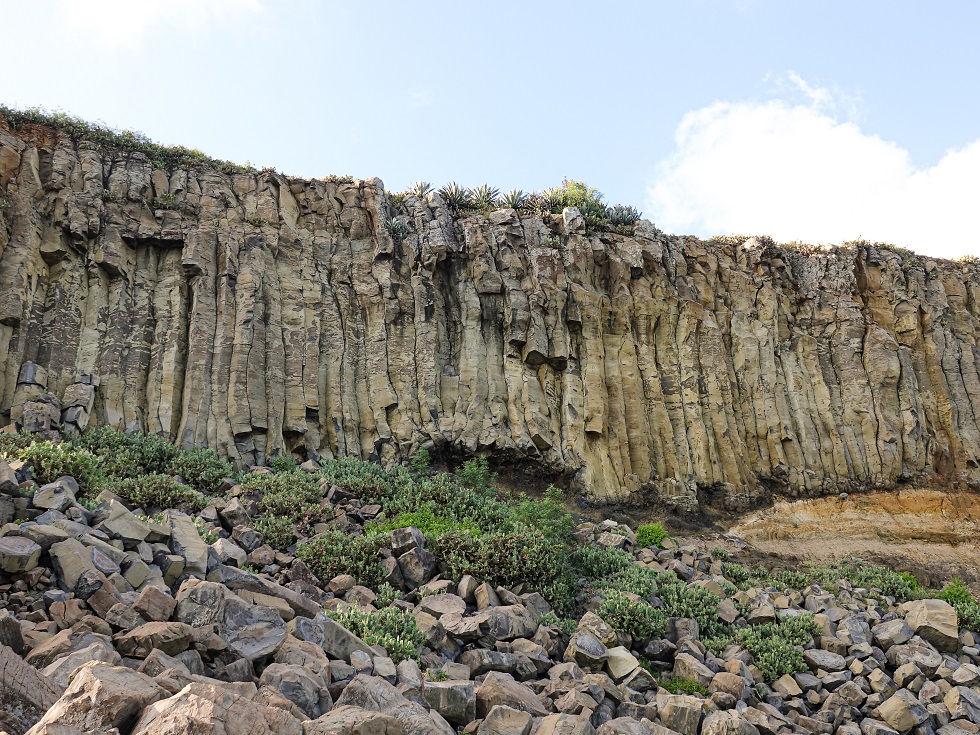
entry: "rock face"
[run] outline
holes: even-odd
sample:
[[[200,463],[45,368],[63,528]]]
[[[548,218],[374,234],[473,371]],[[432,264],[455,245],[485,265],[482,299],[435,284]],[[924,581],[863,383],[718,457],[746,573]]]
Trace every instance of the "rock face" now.
[[[594,498],[620,501],[650,493],[686,509],[707,501],[745,507],[775,489],[793,495],[815,495],[865,487],[885,487],[924,472],[948,481],[980,482],[980,266],[914,258],[884,248],[857,246],[805,254],[748,241],[741,247],[666,236],[642,222],[633,236],[587,233],[577,210],[537,217],[506,210],[454,220],[437,195],[424,203],[409,195],[396,207],[379,181],[296,180],[273,173],[226,175],[208,170],[155,170],[144,155],[108,150],[35,126],[13,131],[0,122],[0,419],[39,430],[58,423],[79,429],[98,424],[161,433],[183,446],[206,445],[246,464],[289,450],[307,458],[344,456],[402,461],[423,444],[459,456],[488,451],[500,463],[569,481]],[[393,238],[385,224],[393,216],[408,228],[408,236]]]

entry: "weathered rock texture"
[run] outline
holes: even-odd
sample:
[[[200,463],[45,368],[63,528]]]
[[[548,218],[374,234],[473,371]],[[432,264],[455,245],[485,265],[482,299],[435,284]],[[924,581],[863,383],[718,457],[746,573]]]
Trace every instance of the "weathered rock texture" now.
[[[210,171],[155,171],[142,154],[120,154],[37,127],[11,132],[0,127],[0,421],[111,426],[162,433],[184,446],[205,444],[248,464],[287,450],[311,457],[350,455],[394,462],[425,444],[460,455],[489,451],[497,460],[563,478],[597,499],[622,500],[652,492],[689,509],[706,500],[744,506],[775,491],[809,496],[861,487],[887,487],[925,472],[956,483],[980,480],[980,266],[907,257],[887,249],[857,246],[806,255],[757,243],[729,246],[664,235],[644,222],[632,237],[608,233],[588,236],[575,209],[540,219],[506,210],[454,220],[436,195],[427,204],[409,197],[395,210],[380,181],[297,180],[276,174],[226,175]],[[411,229],[407,238],[393,238],[384,225],[394,214]]]

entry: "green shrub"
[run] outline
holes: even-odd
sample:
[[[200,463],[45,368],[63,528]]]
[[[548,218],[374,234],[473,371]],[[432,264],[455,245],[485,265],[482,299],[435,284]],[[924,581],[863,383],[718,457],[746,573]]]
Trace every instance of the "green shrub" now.
[[[538,624],[541,626],[556,628],[567,635],[571,635],[577,629],[578,621],[566,618],[560,618],[553,610],[547,612],[539,619]]]
[[[457,532],[448,533],[434,540],[432,552],[442,558],[448,566],[450,574],[455,580],[468,573],[495,586],[500,584],[507,588],[523,583],[532,589],[539,590],[551,583],[561,574],[566,554],[565,548],[555,544],[535,529],[523,529],[505,533],[489,533],[479,536]]]
[[[222,481],[233,473],[233,468],[228,462],[220,459],[215,450],[203,448],[195,448],[188,450],[179,450],[169,463],[166,470],[168,474],[178,475],[192,486],[206,493],[212,492]]]
[[[281,473],[294,471],[297,467],[297,463],[291,454],[281,454],[274,457],[269,464],[270,467],[273,471]]]
[[[797,590],[804,589],[808,583],[807,575],[803,572],[786,570],[778,572],[772,575],[772,583],[776,586],[782,589],[793,589]]]
[[[327,613],[335,620],[370,646],[381,645],[396,664],[407,659],[419,660],[418,648],[426,643],[426,638],[419,628],[415,618],[407,611],[392,607],[386,607],[374,612],[368,612],[355,608]]]
[[[711,550],[711,554],[714,559],[721,561],[725,561],[729,559],[730,555],[728,551],[720,547],[716,547]]]
[[[665,614],[669,617],[691,618],[697,621],[702,636],[711,636],[720,634],[726,627],[717,614],[720,599],[708,589],[699,585],[688,585],[673,574],[669,572],[657,575],[657,596],[663,602]]]
[[[216,532],[212,531],[200,517],[194,517],[192,520],[201,538],[206,544],[210,545],[216,542],[220,537]]]
[[[82,490],[93,484],[97,484],[101,477],[98,458],[91,453],[68,442],[55,444],[49,441],[42,441],[31,444],[19,452],[19,458],[30,463],[36,480],[42,484],[52,482],[62,476],[71,476],[77,481]]]
[[[967,584],[961,579],[957,578],[953,578],[949,583],[945,585],[937,597],[953,605],[957,603],[968,603],[973,601],[971,590]]]
[[[545,492],[543,500],[532,500],[526,495],[522,495],[513,511],[513,517],[518,522],[541,531],[546,537],[552,539],[556,543],[566,543],[570,538],[574,523],[572,516],[564,509],[564,491],[551,484]]]
[[[654,608],[648,603],[635,600],[618,590],[608,589],[603,592],[601,602],[597,614],[618,632],[630,635],[635,642],[644,642],[663,635],[666,625],[666,616],[662,610]]]
[[[638,527],[636,531],[636,545],[641,548],[653,546],[658,546],[668,537],[668,533],[663,527],[661,523],[644,524]]]
[[[297,555],[324,584],[334,577],[341,574],[350,574],[361,584],[375,590],[383,580],[383,572],[380,562],[379,550],[391,541],[384,536],[351,536],[338,531],[330,531],[309,542],[299,545],[296,551]]]
[[[482,531],[474,522],[466,520],[461,521],[436,515],[430,507],[417,511],[399,514],[391,519],[369,524],[364,531],[370,535],[385,534],[400,528],[415,527],[419,529],[426,538],[432,539],[451,532],[465,533],[479,535]]]
[[[262,534],[265,542],[277,550],[284,550],[293,544],[296,539],[293,522],[289,518],[276,516],[269,514],[263,514],[256,517],[252,523],[252,528]]]
[[[686,678],[667,678],[658,682],[659,686],[666,690],[672,694],[679,694],[707,696],[707,689],[698,682],[694,680]]]
[[[952,604],[957,613],[959,626],[967,629],[975,633],[980,633],[980,604],[971,600],[972,601],[957,601]]]
[[[259,502],[259,514],[266,519],[265,523],[277,542],[284,545],[276,548],[284,548],[293,542],[293,525],[299,525],[304,532],[308,532],[308,526],[320,517],[319,504],[322,498],[319,478],[313,474],[295,470],[270,473],[260,472],[249,473],[239,478],[239,483],[247,493],[257,493],[261,496]]]
[[[12,433],[0,432],[0,456],[7,460],[18,459],[21,451],[27,448],[38,441],[38,438],[32,434],[22,430]]]
[[[377,597],[374,603],[375,607],[379,608],[389,607],[397,600],[402,599],[402,593],[386,581],[378,586],[375,592]]]
[[[605,582],[612,588],[624,592],[628,592],[645,599],[653,597],[659,589],[658,580],[658,574],[638,564],[634,563],[606,578]]]
[[[612,549],[589,545],[576,548],[570,555],[570,563],[574,574],[581,578],[596,580],[605,578],[627,569],[635,565],[633,557],[628,553],[618,549]]]
[[[495,480],[489,469],[489,465],[486,457],[476,457],[465,462],[461,469],[457,472],[460,482],[466,487],[477,489],[485,489]]]
[[[741,628],[733,628],[729,632],[713,637],[701,638],[704,644],[714,655],[720,655],[726,646],[734,644],[746,649],[753,655],[754,662],[769,683],[786,674],[794,674],[807,669],[802,648],[819,632],[811,614],[803,614],[784,618],[772,623]]]
[[[109,478],[100,483],[99,489],[111,492],[123,498],[132,504],[148,510],[152,508],[169,509],[187,509],[198,511],[206,507],[206,500],[203,495],[170,475],[153,473],[137,477]]]
[[[428,475],[431,465],[431,459],[428,451],[423,445],[410,457],[409,466],[410,471],[417,475]]]
[[[900,600],[912,599],[917,583],[910,581],[909,577],[881,566],[870,564],[856,558],[846,558],[839,561],[817,565],[805,565],[803,571],[809,579],[824,586],[836,584],[839,579],[846,579],[851,585],[871,590],[878,590],[883,594],[893,596]]]
[[[227,174],[244,173],[257,173],[256,169],[247,164],[241,165],[208,157],[200,151],[179,146],[163,146],[153,142],[140,132],[113,129],[101,123],[91,123],[62,112],[50,112],[38,107],[20,110],[0,105],[0,113],[15,131],[31,124],[51,127],[75,140],[87,140],[105,148],[131,153],[139,152],[145,154],[153,166],[171,171],[178,168],[213,169]]]
[[[136,477],[149,473],[172,474],[168,471],[171,463],[180,451],[164,438],[154,434],[127,434],[108,427],[99,427],[88,431],[73,439],[73,443],[90,452],[99,458],[101,468],[106,475],[112,477]]]

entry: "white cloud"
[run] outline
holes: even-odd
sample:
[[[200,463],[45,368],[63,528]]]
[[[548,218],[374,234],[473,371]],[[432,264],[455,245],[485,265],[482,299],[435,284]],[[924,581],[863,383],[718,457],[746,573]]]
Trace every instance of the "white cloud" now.
[[[842,104],[834,91],[812,87],[792,73],[788,79],[805,95],[809,103],[794,105],[786,101],[717,103],[685,115],[675,133],[676,151],[658,166],[655,182],[648,191],[650,217],[665,231],[709,235],[738,233],[767,234],[780,241],[799,240],[814,243],[835,243],[858,238],[890,242],[930,255],[946,257],[980,253],[980,239],[975,213],[980,196],[980,139],[961,149],[948,151],[934,167],[916,170],[907,151],[832,115]]]
[[[133,46],[140,42],[144,33],[153,27],[164,24],[184,30],[200,31],[214,22],[250,14],[262,9],[262,0],[58,0],[58,16],[65,27],[75,33],[83,32],[95,35],[101,43],[110,46]]]

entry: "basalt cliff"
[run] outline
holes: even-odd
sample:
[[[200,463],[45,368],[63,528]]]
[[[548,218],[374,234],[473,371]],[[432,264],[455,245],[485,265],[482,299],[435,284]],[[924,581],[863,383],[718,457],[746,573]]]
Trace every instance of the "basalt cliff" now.
[[[534,217],[510,209],[454,218],[439,197],[392,199],[379,180],[302,180],[268,172],[227,175],[209,169],[162,171],[140,153],[122,153],[33,125],[14,131],[0,119],[0,426],[45,416],[72,429],[100,425],[162,433],[184,447],[206,445],[246,465],[286,451],[307,459],[351,455],[389,463],[406,460],[420,445],[453,458],[488,453],[497,465],[565,483],[596,501],[662,500],[689,510],[704,502],[745,507],[779,493],[796,497],[891,486],[923,477],[974,487],[980,479],[980,265],[910,257],[891,249],[860,244],[805,253],[750,240],[739,245],[668,236],[642,220],[632,235],[588,232],[577,210]]]

